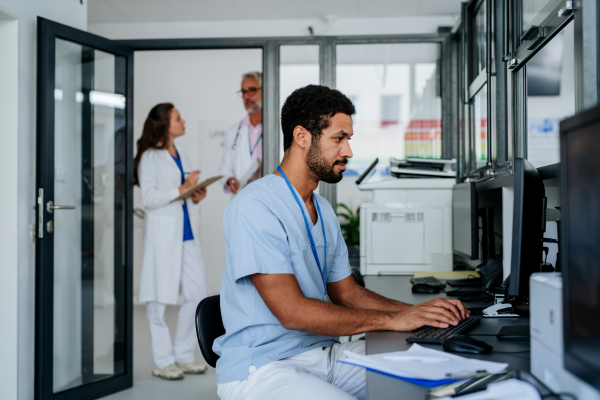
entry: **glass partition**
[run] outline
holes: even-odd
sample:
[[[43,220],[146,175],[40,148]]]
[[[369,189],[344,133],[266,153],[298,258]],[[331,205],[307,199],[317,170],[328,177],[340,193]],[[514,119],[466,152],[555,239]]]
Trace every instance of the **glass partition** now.
[[[301,87],[311,84],[320,84],[319,45],[282,45],[280,48],[279,93],[280,104],[279,107],[280,110],[288,96],[295,90]],[[280,150],[279,159],[283,159],[283,135],[280,130]]]
[[[476,11],[475,14],[475,21],[474,44],[473,59],[474,71],[473,79],[477,77],[479,73],[486,68],[486,50],[487,46],[486,39],[487,30],[486,17],[486,1],[484,0]]]
[[[441,159],[441,101],[438,74],[439,45],[432,43],[410,44],[337,45],[336,87],[354,102],[357,112],[354,118],[354,135],[352,142],[353,158],[348,165],[346,177],[360,175],[376,157],[380,160],[376,174],[389,175],[389,157],[401,158],[413,157]]]
[[[442,154],[441,101],[438,73],[440,45],[435,43],[337,45],[336,87],[353,101],[356,108],[354,119],[354,136],[351,142],[353,154],[343,180],[337,184],[338,203],[343,203],[354,210],[364,201],[370,201],[368,192],[360,192],[355,185],[356,179],[372,162],[375,158],[379,158],[379,163],[373,173],[375,178],[389,176],[390,158],[425,158],[440,159]]]
[[[542,12],[547,13],[547,10],[543,10],[549,6],[553,6],[556,1],[548,0],[521,0],[522,6],[522,20],[523,32],[525,32],[530,28],[535,17]]]
[[[575,114],[575,66],[574,43],[574,23],[572,21],[554,38],[549,42],[526,64],[527,94],[527,158],[536,168],[560,162],[559,125],[560,120]]]

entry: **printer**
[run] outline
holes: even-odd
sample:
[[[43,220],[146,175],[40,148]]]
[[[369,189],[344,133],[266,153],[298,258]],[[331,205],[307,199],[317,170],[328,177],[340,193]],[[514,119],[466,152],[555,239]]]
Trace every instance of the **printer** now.
[[[372,192],[372,202],[360,204],[360,257],[361,273],[368,275],[393,274],[411,274],[417,271],[451,271],[453,266],[452,225],[452,190],[455,183],[456,172],[452,170],[456,164],[455,160],[433,160],[415,159],[399,160],[392,158],[390,162],[390,176],[367,179],[358,185],[359,190]],[[364,175],[368,175],[368,169]]]
[[[598,392],[585,382],[580,380],[564,368],[563,345],[563,308],[562,275],[558,273],[535,273],[530,276],[530,324],[531,346],[531,373],[556,393],[573,393],[578,399],[595,400],[600,400]]]

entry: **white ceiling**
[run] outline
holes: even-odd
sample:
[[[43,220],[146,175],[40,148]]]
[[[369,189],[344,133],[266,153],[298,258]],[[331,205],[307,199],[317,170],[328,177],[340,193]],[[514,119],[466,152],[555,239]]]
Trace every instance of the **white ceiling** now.
[[[383,17],[450,15],[459,15],[461,0],[210,0],[88,0],[88,23],[125,22],[182,21],[217,20],[323,18],[327,15],[333,15],[338,18]]]

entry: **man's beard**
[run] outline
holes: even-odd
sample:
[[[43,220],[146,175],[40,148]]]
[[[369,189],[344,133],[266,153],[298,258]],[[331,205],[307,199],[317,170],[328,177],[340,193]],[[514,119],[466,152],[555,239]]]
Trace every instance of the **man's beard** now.
[[[306,162],[310,171],[314,173],[319,180],[328,183],[338,183],[343,177],[343,172],[335,173],[334,169],[335,165],[340,164],[344,165],[348,162],[347,158],[337,160],[331,165],[327,162],[322,153],[319,146],[319,139],[313,136],[312,138],[312,142],[306,157]]]
[[[261,109],[262,107],[262,103],[261,101],[257,101],[251,106],[246,108],[247,113],[251,114]]]

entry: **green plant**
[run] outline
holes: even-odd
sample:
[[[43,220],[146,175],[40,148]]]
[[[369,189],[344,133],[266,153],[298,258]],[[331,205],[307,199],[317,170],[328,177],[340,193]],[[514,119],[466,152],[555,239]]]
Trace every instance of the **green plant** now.
[[[340,224],[341,231],[344,238],[348,246],[353,245],[358,245],[360,240],[360,208],[358,208],[355,213],[350,207],[343,203],[338,203],[338,210],[342,209],[342,212],[338,211],[338,218],[343,219]]]

